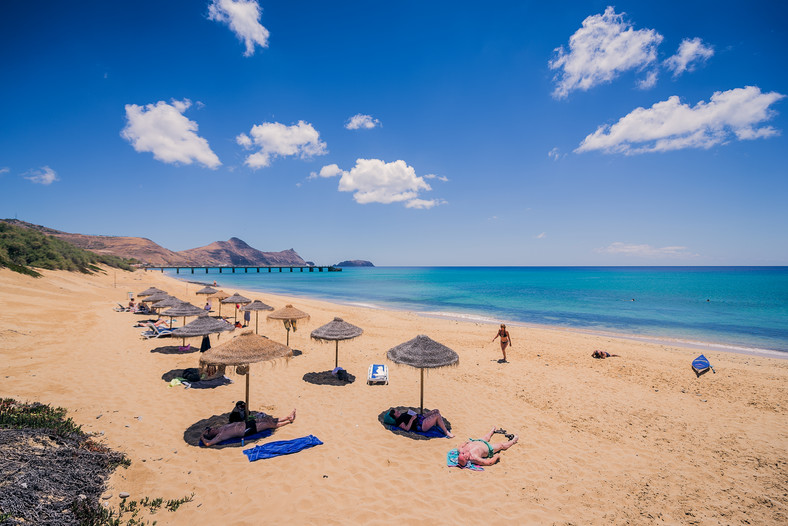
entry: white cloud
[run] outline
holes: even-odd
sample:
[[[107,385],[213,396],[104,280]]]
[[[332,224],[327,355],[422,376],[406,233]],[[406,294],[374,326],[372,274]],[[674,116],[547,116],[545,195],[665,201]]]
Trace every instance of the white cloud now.
[[[669,69],[673,71],[673,76],[675,77],[686,71],[693,71],[696,62],[705,61],[715,54],[713,48],[703,44],[700,38],[683,39],[678,49],[677,54],[665,60],[665,66]]]
[[[4,168],[0,168],[0,175],[2,175],[10,172],[10,169],[7,167],[2,167]]]
[[[323,155],[327,154],[326,143],[320,141],[319,134],[312,125],[300,120],[296,125],[287,126],[283,124],[267,122],[252,127],[249,135],[241,134],[236,137],[237,143],[247,149],[258,147],[259,151],[248,156],[245,160],[245,164],[255,169],[270,166],[273,157],[298,156],[303,159],[318,155]]]
[[[658,78],[658,74],[656,70],[650,70],[646,75],[646,77],[637,82],[638,88],[645,90],[651,88],[656,85]]]
[[[351,130],[362,129],[370,129],[381,126],[379,119],[375,119],[369,115],[364,115],[359,113],[350,118],[345,124],[345,128]]]
[[[431,179],[436,179],[442,182],[447,182],[450,180],[445,176],[438,176],[434,174],[428,174],[423,176],[425,178],[423,179],[428,179],[433,180]]]
[[[535,236],[537,240],[538,239],[544,239],[546,237],[546,233],[544,232],[541,233]]]
[[[564,98],[573,90],[587,90],[599,84],[611,81],[621,73],[633,69],[643,69],[657,60],[657,48],[663,37],[653,29],[635,30],[623,20],[623,14],[616,14],[613,7],[608,7],[603,14],[589,16],[582,22],[582,26],[570,37],[568,53],[563,46],[556,49],[556,57],[549,62],[549,68],[559,71],[554,78],[557,84],[552,96],[559,99]]]
[[[634,244],[619,242],[615,242],[608,246],[598,249],[596,252],[635,257],[662,258],[691,257],[697,257],[697,254],[693,254],[688,251],[687,247],[681,246],[668,246],[659,248],[646,244]]]
[[[575,151],[577,153],[598,150],[608,153],[632,154],[675,150],[689,148],[708,148],[728,141],[735,137],[741,140],[763,138],[778,135],[779,131],[769,126],[757,127],[761,123],[773,117],[775,113],[769,106],[786,96],[775,92],[763,93],[758,87],[749,86],[722,92],[715,92],[708,103],[701,101],[693,107],[681,103],[677,95],[657,103],[650,108],[637,108],[614,124],[600,126],[594,133],[587,136]]]
[[[129,141],[137,152],[151,152],[157,160],[167,163],[177,163],[190,164],[195,161],[213,169],[222,164],[205,139],[197,135],[198,125],[184,116],[183,112],[191,106],[191,101],[185,99],[181,101],[173,101],[171,105],[161,101],[143,106],[129,104],[125,106],[127,123],[121,133],[122,137]]]
[[[32,170],[23,175],[24,178],[31,181],[36,184],[49,185],[56,181],[60,180],[59,179],[55,171],[48,166],[44,166],[39,170]]]
[[[254,54],[255,44],[263,48],[268,48],[269,31],[260,24],[261,9],[256,0],[213,0],[209,7],[209,19],[226,24],[245,45],[246,49],[243,55],[248,57]]]
[[[406,208],[428,209],[447,202],[441,199],[424,200],[419,197],[420,191],[430,191],[432,187],[421,177],[417,176],[414,169],[403,161],[399,160],[389,163],[376,159],[356,159],[356,165],[349,171],[340,170],[337,165],[329,165],[321,168],[321,176],[328,177],[335,175],[341,175],[338,190],[346,192],[354,192],[354,200],[360,204],[377,203],[387,204],[404,201]]]
[[[559,149],[557,147],[553,147],[548,153],[548,157],[554,160],[555,161],[559,159],[560,155]]]

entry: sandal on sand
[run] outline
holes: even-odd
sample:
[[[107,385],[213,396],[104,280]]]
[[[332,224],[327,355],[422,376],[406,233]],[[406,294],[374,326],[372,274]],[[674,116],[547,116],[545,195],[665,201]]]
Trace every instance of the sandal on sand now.
[[[501,428],[499,428],[494,430],[493,434],[502,434],[506,435],[507,433],[507,431]]]
[[[513,440],[514,436],[514,434],[511,434],[505,433],[505,438],[506,436],[507,440]]]

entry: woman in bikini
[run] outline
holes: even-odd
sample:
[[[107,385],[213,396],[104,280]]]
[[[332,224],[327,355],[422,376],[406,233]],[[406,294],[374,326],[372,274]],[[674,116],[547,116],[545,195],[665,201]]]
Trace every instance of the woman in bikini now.
[[[401,428],[405,431],[412,431],[425,432],[437,425],[448,438],[454,438],[454,436],[447,428],[444,420],[438,409],[431,410],[421,414],[410,414],[407,412],[401,412],[392,407],[384,418],[384,422],[390,425]]]
[[[500,328],[498,332],[492,341],[494,342],[496,338],[500,337],[500,342],[501,348],[503,355],[503,362],[507,362],[506,355],[506,350],[507,346],[512,345],[510,336],[507,330],[505,324],[501,324]]]

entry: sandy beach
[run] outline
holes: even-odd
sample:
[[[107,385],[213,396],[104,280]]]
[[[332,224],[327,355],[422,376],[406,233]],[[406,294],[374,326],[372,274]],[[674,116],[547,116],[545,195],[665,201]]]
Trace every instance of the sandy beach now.
[[[48,270],[40,280],[0,269],[0,347],[2,351],[1,396],[62,406],[85,431],[99,433],[103,443],[128,455],[132,466],[118,469],[108,483],[109,505],[117,506],[120,492],[174,500],[194,493],[194,499],[173,513],[161,510],[150,518],[162,524],[287,522],[294,524],[386,524],[423,519],[434,524],[785,524],[788,520],[788,361],[715,351],[705,352],[717,371],[697,378],[689,367],[698,350],[562,330],[509,327],[514,344],[503,364],[493,325],[423,317],[414,313],[372,309],[230,289],[278,308],[290,303],[312,316],[290,336],[291,347],[301,352],[287,362],[251,365],[250,408],[282,417],[297,407],[297,420],[257,443],[315,435],[324,444],[295,454],[250,463],[239,447],[219,449],[198,448],[184,442],[184,430],[203,418],[228,412],[244,395],[244,377],[228,372],[233,384],[210,389],[171,387],[162,377],[172,370],[198,366],[199,352],[176,354],[155,351],[173,340],[142,340],[135,314],[112,310],[118,302],[126,304],[128,295],[153,285],[200,306],[199,287],[153,272],[108,271],[98,276]],[[422,333],[458,352],[459,365],[425,373],[424,407],[438,408],[449,421],[456,439],[413,440],[390,432],[378,422],[378,414],[392,406],[419,406],[419,370],[387,362],[385,351]],[[481,437],[495,425],[519,435],[521,441],[503,454],[501,462],[480,472],[446,467],[446,452],[469,437]],[[346,387],[305,383],[303,375],[334,368],[334,344],[310,340],[309,333],[337,316],[364,329],[362,337],[339,344],[339,363],[357,379]],[[390,365],[390,385],[366,385],[367,367],[374,362]],[[265,322],[261,313],[260,333],[284,344],[287,335],[281,323]],[[621,356],[605,360],[590,358],[596,348]],[[223,334],[213,345],[228,341],[232,334]]]

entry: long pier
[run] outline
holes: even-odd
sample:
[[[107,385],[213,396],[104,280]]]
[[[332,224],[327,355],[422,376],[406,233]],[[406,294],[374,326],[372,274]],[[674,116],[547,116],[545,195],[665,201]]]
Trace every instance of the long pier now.
[[[204,270],[205,275],[209,273],[209,269],[218,269],[220,275],[226,270],[230,273],[235,273],[242,268],[244,273],[249,273],[250,269],[254,272],[260,273],[262,269],[270,273],[276,271],[283,272],[287,269],[292,273],[297,269],[303,273],[305,268],[309,272],[332,272],[341,271],[343,268],[332,266],[221,266],[217,267],[211,266],[146,266],[143,270],[158,270],[162,272],[165,270],[176,270],[176,274],[180,274],[180,270],[191,271],[192,275],[197,270]]]

